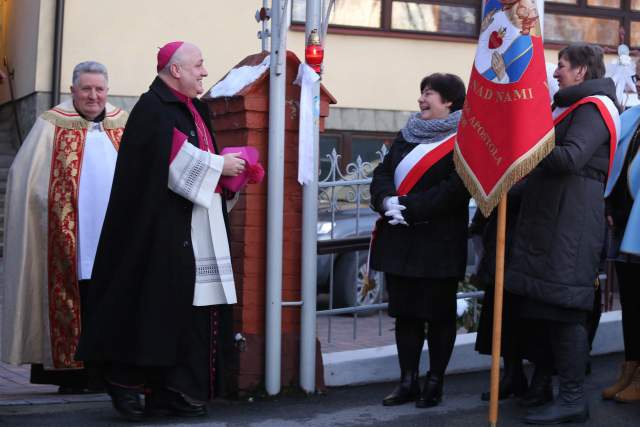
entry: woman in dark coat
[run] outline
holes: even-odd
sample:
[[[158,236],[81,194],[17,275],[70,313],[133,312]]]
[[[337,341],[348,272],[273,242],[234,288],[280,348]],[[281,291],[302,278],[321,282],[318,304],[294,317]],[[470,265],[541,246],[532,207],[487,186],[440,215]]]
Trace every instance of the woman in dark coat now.
[[[636,106],[622,114],[621,119],[624,129],[628,123],[630,133],[622,137],[616,153],[616,159],[620,161],[619,173],[613,173],[607,184],[607,221],[610,228],[612,245],[609,249],[609,255],[615,262],[622,313],[622,323],[625,358],[617,381],[602,391],[602,397],[607,400],[612,399],[621,402],[640,402],[640,255],[620,251],[620,246],[626,233],[639,233],[640,231],[628,224],[635,198],[632,193],[630,176],[633,176],[632,163],[638,162],[640,150],[640,106]],[[640,81],[636,79],[636,87],[640,92]],[[640,72],[640,62],[636,68],[636,72]]]
[[[612,80],[603,78],[605,70],[602,51],[599,47],[576,43],[560,51],[558,66],[553,76],[558,80],[560,89],[554,97],[554,107],[570,112],[565,116],[556,116],[556,148],[529,174],[522,202],[505,282],[506,288],[511,292],[522,296],[519,311],[522,317],[534,320],[536,325],[547,332],[554,364],[559,378],[559,395],[554,403],[526,416],[524,422],[538,424],[552,424],[571,421],[585,421],[588,417],[588,409],[583,386],[588,353],[587,317],[593,306],[598,267],[604,239],[605,221],[603,192],[609,164],[611,136],[616,130],[610,131],[605,121],[606,116],[614,123],[617,118],[615,88]],[[602,113],[593,102],[578,103],[594,95],[612,109]]]
[[[482,304],[482,308],[478,326],[475,348],[480,354],[491,355],[492,351],[493,326],[496,240],[497,230],[497,213],[495,209],[487,219],[482,215],[481,211],[477,210],[470,227],[470,233],[480,234],[482,238],[483,253],[476,274],[477,281],[485,293]],[[504,399],[513,396],[521,396],[526,392],[528,384],[524,373],[522,361],[523,357],[520,339],[522,331],[518,321],[517,306],[512,300],[512,294],[505,291],[504,295],[501,342],[501,355],[503,359],[503,375],[500,380],[499,389],[499,399]],[[521,198],[527,180],[521,180],[508,192],[505,257],[508,264],[511,246],[515,236],[515,225],[519,213]],[[490,397],[490,392],[483,392],[481,396],[482,400],[488,401]]]
[[[456,334],[456,296],[458,281],[464,276],[466,264],[468,209],[469,195],[454,169],[452,157],[453,135],[457,129],[465,96],[464,84],[459,77],[449,74],[432,74],[422,80],[420,87],[422,93],[418,101],[421,111],[413,115],[399,134],[381,165],[376,168],[371,186],[372,207],[383,216],[377,225],[371,253],[371,268],[385,272],[389,296],[389,315],[396,318],[395,330],[401,374],[400,385],[382,401],[384,405],[396,405],[415,400],[418,407],[436,406],[441,400],[444,373],[452,352]],[[430,166],[425,170],[415,166],[411,171],[417,181],[409,190],[400,178],[415,154],[424,151]],[[418,370],[420,357],[425,338],[425,321],[428,325],[426,336],[429,348],[430,370],[421,394],[418,380]]]

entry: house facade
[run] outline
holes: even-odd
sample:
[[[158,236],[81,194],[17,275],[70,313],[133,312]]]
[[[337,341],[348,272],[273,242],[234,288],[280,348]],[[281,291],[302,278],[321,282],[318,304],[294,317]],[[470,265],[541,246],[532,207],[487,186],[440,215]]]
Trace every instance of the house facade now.
[[[110,71],[110,95],[113,103],[129,110],[155,75],[155,57],[158,47],[170,40],[189,40],[202,47],[209,74],[204,86],[211,87],[240,59],[261,49],[256,34],[260,27],[253,16],[263,1],[190,0],[182,3],[152,0],[110,0],[0,0],[0,57],[8,59],[10,67],[15,70],[13,85],[21,129],[26,133],[39,113],[50,107],[56,36],[61,37],[59,85],[63,96],[68,95],[73,65],[89,58],[104,63]],[[404,123],[409,112],[415,109],[420,78],[432,72],[451,72],[467,80],[480,26],[480,0],[337,0],[330,20],[329,35],[326,42],[324,85],[336,96],[338,103],[332,110],[323,139],[323,154],[335,148],[350,158],[356,154],[371,155],[371,147],[391,138]],[[545,2],[544,28],[548,62],[555,62],[556,49],[570,41],[582,40],[615,48],[621,39],[633,48],[640,47],[640,0],[557,0]],[[5,144],[17,145],[9,84],[0,85],[0,135]],[[305,0],[292,0],[292,26],[288,36],[288,48],[302,57],[304,49]],[[56,27],[56,8],[63,6],[61,28]],[[535,0],[520,0],[525,5]]]

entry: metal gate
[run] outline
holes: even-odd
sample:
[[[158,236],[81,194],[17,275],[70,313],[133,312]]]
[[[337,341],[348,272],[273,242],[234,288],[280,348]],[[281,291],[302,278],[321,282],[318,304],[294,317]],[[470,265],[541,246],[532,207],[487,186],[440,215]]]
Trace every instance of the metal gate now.
[[[371,197],[369,190],[373,171],[387,153],[387,147],[383,144],[376,153],[377,158],[365,162],[359,155],[353,162],[345,163],[335,149],[323,159],[319,184],[318,243],[318,288],[320,293],[325,295],[325,301],[319,298],[317,314],[318,338],[331,349],[357,348],[393,343],[392,333],[382,340],[383,331],[393,329],[392,321],[386,314],[387,306],[385,292],[384,273],[368,270],[368,251],[372,232],[379,215],[370,208]],[[465,314],[471,318],[471,323],[477,323],[479,312],[479,301],[483,295],[483,291],[458,292],[459,307],[467,305]],[[348,321],[350,328],[350,337],[354,344],[334,346],[335,324],[339,327],[339,339],[345,340],[345,326]]]

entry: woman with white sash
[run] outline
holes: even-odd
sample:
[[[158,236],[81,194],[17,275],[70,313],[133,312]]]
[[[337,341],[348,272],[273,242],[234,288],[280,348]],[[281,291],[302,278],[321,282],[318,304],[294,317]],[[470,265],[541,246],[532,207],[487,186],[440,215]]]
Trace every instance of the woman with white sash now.
[[[528,414],[523,421],[532,424],[556,424],[564,422],[584,422],[589,417],[584,388],[584,380],[589,348],[587,319],[594,306],[595,291],[605,232],[605,215],[604,192],[620,129],[615,86],[611,79],[603,78],[605,71],[602,49],[593,45],[575,44],[562,49],[558,55],[558,66],[554,74],[560,89],[554,96],[555,148],[528,176],[516,225],[516,232],[505,277],[505,289],[520,296],[517,312],[533,328],[542,332],[532,347],[539,350],[534,356],[536,367],[531,389],[551,392],[550,376],[554,369],[558,375],[559,393],[554,402]]]
[[[389,315],[396,318],[395,334],[400,366],[400,384],[383,401],[383,405],[388,406],[414,401],[417,407],[436,406],[442,400],[443,377],[452,352],[456,334],[456,296],[458,281],[464,277],[466,262],[469,194],[454,169],[452,151],[465,97],[464,83],[459,77],[449,74],[433,74],[424,78],[420,85],[421,95],[418,101],[420,111],[412,115],[397,137],[383,161],[375,170],[370,190],[372,207],[381,215],[375,230],[371,250],[370,267],[385,272],[389,296]],[[425,338],[425,322],[427,326],[426,336],[429,352],[429,371],[423,387],[418,386],[419,362]]]

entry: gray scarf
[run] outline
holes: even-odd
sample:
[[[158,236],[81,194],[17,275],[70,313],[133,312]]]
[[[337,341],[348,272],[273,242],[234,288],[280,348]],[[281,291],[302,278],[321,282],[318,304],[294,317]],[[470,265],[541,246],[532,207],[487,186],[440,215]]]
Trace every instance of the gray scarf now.
[[[462,110],[457,110],[444,119],[435,119],[425,120],[421,118],[421,113],[419,112],[412,114],[404,128],[401,131],[403,137],[407,142],[417,144],[427,144],[437,142],[457,131],[457,127],[461,117]]]

